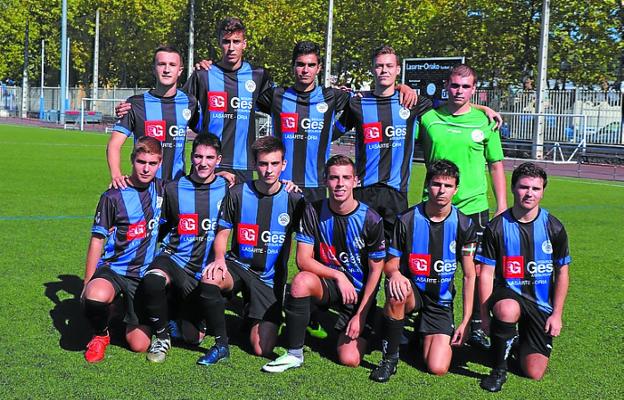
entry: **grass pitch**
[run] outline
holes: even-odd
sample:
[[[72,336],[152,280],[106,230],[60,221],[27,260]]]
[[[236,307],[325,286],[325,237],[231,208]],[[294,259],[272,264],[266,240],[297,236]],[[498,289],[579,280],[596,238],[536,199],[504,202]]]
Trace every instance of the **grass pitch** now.
[[[131,398],[256,398],[333,398],[377,399],[382,398],[520,398],[552,399],[617,398],[622,389],[624,352],[623,322],[624,308],[622,255],[624,212],[624,186],[606,182],[551,177],[543,204],[567,226],[573,260],[570,271],[571,285],[565,310],[563,335],[555,340],[549,371],[542,381],[534,382],[512,374],[500,395],[492,395],[479,389],[478,379],[489,370],[485,356],[465,348],[457,351],[452,370],[447,376],[437,377],[424,373],[417,350],[404,348],[398,373],[388,384],[377,384],[368,380],[369,368],[381,358],[377,345],[360,368],[350,369],[336,364],[334,340],[305,342],[310,346],[303,368],[275,376],[259,372],[266,359],[251,355],[240,321],[231,315],[228,321],[233,343],[230,362],[208,368],[195,365],[195,361],[213,341],[208,338],[201,347],[174,347],[164,364],[154,365],[146,362],[144,355],[127,351],[119,337],[108,349],[105,361],[91,366],[84,361],[82,351],[91,334],[79,306],[85,255],[90,233],[91,219],[100,194],[109,184],[104,152],[107,135],[27,127],[0,125],[0,240],[2,247],[0,254],[0,305],[0,398],[92,398],[96,399]],[[419,201],[424,167],[415,165],[409,204]],[[129,140],[124,155],[129,154]]]

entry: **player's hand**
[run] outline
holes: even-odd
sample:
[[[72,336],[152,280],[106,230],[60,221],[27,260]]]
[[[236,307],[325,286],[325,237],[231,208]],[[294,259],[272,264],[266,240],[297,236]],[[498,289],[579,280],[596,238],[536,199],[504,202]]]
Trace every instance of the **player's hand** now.
[[[195,70],[210,70],[213,64],[211,60],[201,60],[201,61],[195,64]]]
[[[283,179],[282,178],[281,183],[285,185],[285,191],[289,193],[291,192],[298,193],[302,192],[301,188],[292,181],[290,180]]]
[[[349,92],[353,92],[353,89],[349,87],[342,85],[344,86],[339,86],[338,89],[342,91]]]
[[[208,281],[217,282],[223,281],[227,272],[227,267],[224,259],[219,259],[221,260],[216,260],[209,264],[204,271],[203,275]]]
[[[405,108],[410,109],[417,103],[418,96],[415,90],[406,85],[399,85],[399,101],[401,105]]]
[[[494,128],[495,130],[499,130],[503,123],[503,119],[501,114],[488,107],[485,107],[485,113],[488,118],[490,122],[496,122],[496,124]]]
[[[346,336],[353,340],[357,339],[360,336],[364,322],[360,313],[356,313],[350,320],[346,328],[345,332]]]
[[[356,304],[357,302],[358,296],[354,286],[348,279],[348,278],[341,273],[341,276],[336,280],[341,296],[343,300],[343,304]]]
[[[547,319],[545,326],[545,333],[546,333],[554,337],[555,337],[559,336],[562,328],[562,321],[561,316],[553,314]]]
[[[126,102],[118,103],[115,107],[115,113],[117,117],[117,118],[121,118],[127,114],[131,109],[132,108],[130,103]]]
[[[451,346],[460,346],[464,343],[466,336],[466,330],[467,324],[465,323],[461,323],[457,328],[451,340]]]
[[[119,189],[123,189],[127,188],[128,184],[127,183],[128,176],[126,175],[121,175],[119,176],[113,177],[109,186],[109,188]]]
[[[236,183],[236,177],[233,173],[225,171],[219,171],[214,174],[223,177],[228,182],[228,186],[231,187],[235,185]]]
[[[501,208],[503,209],[497,209],[495,213],[495,216],[497,216],[501,214],[506,211],[506,208]]]
[[[411,284],[409,279],[401,274],[397,272],[390,277],[388,281],[388,287],[389,293],[391,297],[402,302],[410,295],[411,291]]]

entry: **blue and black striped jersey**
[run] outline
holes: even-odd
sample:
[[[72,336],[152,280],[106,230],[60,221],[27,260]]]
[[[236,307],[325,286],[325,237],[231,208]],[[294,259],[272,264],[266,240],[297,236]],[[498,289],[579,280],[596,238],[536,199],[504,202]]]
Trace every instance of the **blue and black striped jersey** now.
[[[356,132],[356,159],[357,173],[361,183],[364,187],[382,183],[401,192],[407,192],[409,184],[414,147],[414,142],[418,135],[419,119],[431,106],[431,102],[423,96],[419,96],[417,104],[411,109],[407,109],[399,104],[399,92],[395,91],[394,95],[387,97],[375,96],[372,92],[364,93],[362,97],[356,96],[352,97],[347,110],[340,119],[337,126],[340,131],[344,131],[355,128]]]
[[[461,261],[462,249],[465,245],[477,243],[477,226],[454,206],[444,221],[434,222],[429,219],[425,211],[424,202],[410,208],[397,217],[388,251],[390,257],[400,257],[400,266],[402,274],[412,280],[420,292],[441,306],[452,307],[455,292],[454,279],[457,263]]]
[[[368,260],[383,260],[386,255],[386,249],[382,219],[376,211],[360,201],[356,209],[347,215],[340,215],[335,213],[330,209],[328,199],[324,199],[307,205],[298,231],[296,235],[296,241],[314,246],[314,259],[327,266],[343,272],[349,279],[359,294],[364,289],[369,273],[369,267]]]
[[[218,136],[222,143],[222,160],[219,167],[238,170],[253,170],[253,158],[250,149],[256,138],[254,105],[260,93],[272,86],[268,72],[261,67],[253,67],[244,61],[239,69],[232,71],[227,70],[214,63],[210,70],[194,71],[183,88],[196,97],[203,108],[201,127],[201,133],[212,133]]]
[[[244,268],[256,273],[263,282],[271,287],[280,286],[286,283],[287,275],[287,263],[290,252],[292,231],[299,222],[305,203],[300,193],[287,193],[283,185],[277,193],[270,195],[265,195],[255,190],[254,181],[249,181],[233,187],[225,198],[220,214],[218,225],[218,230],[231,229],[233,233],[231,248],[225,258],[236,262]]]
[[[168,183],[165,187],[165,206],[163,210],[163,218],[165,222],[161,229],[166,229],[162,249],[179,267],[186,269],[199,280],[204,269],[214,258],[212,245],[215,237],[220,206],[228,190],[228,182],[218,175],[211,183],[204,184],[195,182],[187,175],[178,180]]]
[[[282,173],[281,178],[292,181],[299,186],[305,188],[313,188],[322,187],[323,173],[325,163],[329,157],[332,138],[332,130],[335,123],[336,113],[345,109],[349,102],[350,96],[348,92],[332,88],[323,88],[318,86],[309,92],[300,92],[291,87],[272,88],[261,94],[257,101],[257,105],[260,110],[272,115],[274,135],[281,139],[286,149],[285,158],[287,162],[286,168]]]
[[[185,174],[185,155],[184,157],[187,127],[197,131],[197,125],[201,119],[200,111],[195,97],[188,95],[183,91],[178,89],[175,96],[167,97],[160,97],[148,92],[130,97],[127,101],[132,107],[130,111],[114,124],[113,130],[120,132],[128,136],[134,135],[134,141],[143,136],[153,137],[160,141],[163,149],[162,165],[156,176],[166,182],[179,178]]]
[[[154,257],[157,241],[163,201],[162,181],[156,179],[147,187],[143,189],[137,189],[131,186],[124,189],[110,189],[101,196],[96,211],[92,228],[92,234],[101,236],[105,238],[104,252],[96,267],[107,266],[120,275],[137,278],[142,277]]]
[[[536,219],[528,223],[523,223],[514,218],[510,208],[503,213],[492,219],[485,230],[482,243],[475,259],[488,266],[495,267],[495,286],[506,286],[521,296],[537,305],[539,309],[549,314],[553,311],[554,279],[555,269],[567,265],[571,262],[566,231],[561,222],[544,209],[540,209],[539,213]]]

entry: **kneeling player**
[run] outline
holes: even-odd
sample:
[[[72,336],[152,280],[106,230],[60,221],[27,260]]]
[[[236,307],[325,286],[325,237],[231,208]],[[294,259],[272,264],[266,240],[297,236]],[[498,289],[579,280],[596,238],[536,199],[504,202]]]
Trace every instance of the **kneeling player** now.
[[[162,201],[162,186],[160,180],[154,178],[161,164],[162,152],[160,142],[152,137],[143,137],[138,139],[131,154],[132,172],[123,189],[110,189],[101,196],[96,212],[87,256],[82,300],[86,316],[95,332],[87,347],[84,358],[91,363],[101,361],[104,357],[106,348],[110,341],[108,326],[111,303],[119,297],[123,298],[125,304],[126,340],[133,351],[142,352],[147,350],[150,340],[149,327],[140,324],[135,309],[134,295],[140,281],[153,258],[158,232]]]
[[[458,346],[463,343],[472,308],[475,279],[475,269],[473,259],[477,241],[476,226],[452,204],[452,199],[458,189],[459,173],[457,166],[450,161],[441,160],[433,163],[428,169],[425,180],[429,195],[428,200],[413,207],[397,217],[392,240],[388,250],[389,255],[385,269],[387,277],[386,286],[386,304],[384,310],[385,338],[383,342],[383,358],[379,366],[371,372],[370,377],[373,381],[386,382],[396,372],[399,355],[399,346],[404,323],[404,314],[418,309],[419,313],[417,330],[423,337],[423,357],[428,370],[433,374],[442,375],[448,371],[452,356],[452,346]],[[453,300],[455,292],[454,279],[457,262],[461,262],[464,277],[463,288],[463,318],[459,326],[454,330]]]
[[[529,378],[539,380],[545,373],[552,348],[552,338],[559,335],[562,327],[562,314],[569,283],[568,270],[570,258],[566,231],[560,221],[539,206],[547,183],[547,176],[544,170],[532,163],[523,163],[514,170],[512,178],[513,207],[493,219],[486,228],[481,249],[475,258],[483,264],[480,279],[481,307],[485,329],[489,327],[492,344],[493,368],[490,375],[481,380],[481,388],[493,392],[498,392],[506,381],[507,359],[516,336],[519,332],[519,359],[522,370]],[[490,311],[492,316],[490,325]]]
[[[206,301],[210,303],[210,311],[206,318],[215,335],[215,344],[197,362],[201,365],[211,365],[229,357],[228,339],[225,322],[223,295],[230,297],[242,291],[244,295],[246,316],[251,323],[250,341],[255,355],[267,355],[272,352],[277,340],[278,327],[281,322],[283,292],[287,278],[287,264],[293,227],[298,225],[305,203],[301,194],[287,191],[286,184],[279,182],[280,175],[286,165],[284,146],[280,140],[270,135],[259,139],[251,146],[258,179],[234,186],[226,197],[221,210],[214,246],[215,259],[206,270],[204,279],[210,289],[205,289]],[[228,238],[234,230],[230,251],[226,254]]]
[[[168,295],[171,294],[175,304],[180,306],[183,314],[182,335],[185,341],[192,343],[200,343],[205,333],[204,320],[211,304],[206,302],[212,287],[201,280],[204,266],[213,259],[212,248],[220,204],[227,192],[228,185],[226,179],[215,175],[215,169],[221,159],[221,145],[218,138],[211,134],[200,134],[193,141],[191,157],[192,167],[190,174],[167,184],[165,188],[165,206],[163,213],[166,222],[161,229],[167,235],[163,242],[163,251],[154,259],[141,283],[140,292],[155,336],[147,354],[147,360],[154,362],[163,362],[171,345],[170,334],[168,327]]]
[[[370,310],[375,307],[375,298],[386,252],[382,219],[373,209],[353,198],[353,189],[358,183],[354,163],[346,156],[337,155],[330,158],[325,166],[325,178],[331,197],[307,205],[297,237],[297,263],[300,271],[294,278],[285,305],[288,352],[262,368],[267,372],[280,372],[301,366],[303,362],[303,350],[306,328],[309,322],[311,301],[324,308],[332,307],[340,313],[335,328],[340,331],[337,350],[339,361],[346,366],[357,367],[367,347],[366,333],[370,328]]]

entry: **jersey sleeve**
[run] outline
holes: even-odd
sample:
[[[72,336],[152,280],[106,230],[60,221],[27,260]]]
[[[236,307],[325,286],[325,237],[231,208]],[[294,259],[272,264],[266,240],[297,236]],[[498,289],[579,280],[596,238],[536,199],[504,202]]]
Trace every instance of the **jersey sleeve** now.
[[[228,229],[232,229],[234,225],[237,220],[238,202],[234,191],[229,191],[222,202],[221,208],[219,214],[217,231]]]
[[[354,128],[356,123],[355,116],[352,107],[354,107],[354,102],[356,101],[356,97],[350,97],[348,104],[344,108],[343,112],[339,119],[335,122],[332,136],[332,140],[335,140]]]
[[[275,88],[269,87],[268,89],[261,92],[260,93],[256,101],[256,106],[259,111],[269,114],[271,113],[271,109]]]
[[[415,106],[414,105],[414,109],[418,118],[421,118],[425,113],[431,109],[432,109],[432,104],[431,100],[424,96],[418,96],[417,102]]]
[[[406,226],[400,215],[397,218],[393,229],[392,236],[388,245],[388,251],[389,258],[394,257],[401,257],[406,244],[406,239],[407,231]]]
[[[295,236],[295,240],[299,242],[314,245],[317,229],[317,218],[318,218],[316,210],[312,204],[305,204],[305,209],[302,216],[300,220],[299,227]]]
[[[195,132],[198,133],[201,131],[202,121],[202,117],[201,106],[198,101],[194,96],[190,95],[189,96],[191,100],[192,110],[192,115],[188,123],[188,127]]]
[[[568,239],[567,233],[563,225],[559,221],[552,217],[552,225],[554,225],[554,231],[551,235],[552,240],[553,260],[553,265],[556,267],[561,267],[570,264],[571,260],[571,257],[569,252]]]
[[[352,93],[345,90],[335,88],[333,89],[335,100],[335,106],[336,112],[345,111],[349,104],[349,102],[352,96]]]
[[[497,255],[496,252],[496,239],[491,227],[489,224],[484,231],[483,238],[476,255],[474,259],[486,265],[494,267],[496,266]]]
[[[461,256],[473,256],[477,250],[478,236],[479,226],[471,221],[468,217],[462,216],[459,224],[458,241],[456,244],[456,249],[461,249]]]
[[[116,207],[115,203],[111,197],[104,193],[101,197],[97,206],[91,231],[94,234],[100,235],[104,237],[108,235],[109,230],[115,226],[115,221]]]
[[[488,125],[488,130],[489,130],[485,144],[485,158],[488,163],[492,163],[500,161],[504,159],[504,156],[499,132],[494,130],[494,122]]]
[[[385,259],[386,255],[386,248],[383,225],[383,219],[377,215],[372,214],[369,209],[367,216],[365,243],[369,259],[376,260]]]
[[[132,99],[133,98],[129,98],[125,101],[133,106],[131,108],[125,115],[118,119],[113,127],[113,131],[116,131],[122,133],[128,137],[132,135],[134,131],[136,125],[135,110],[135,105]]]

